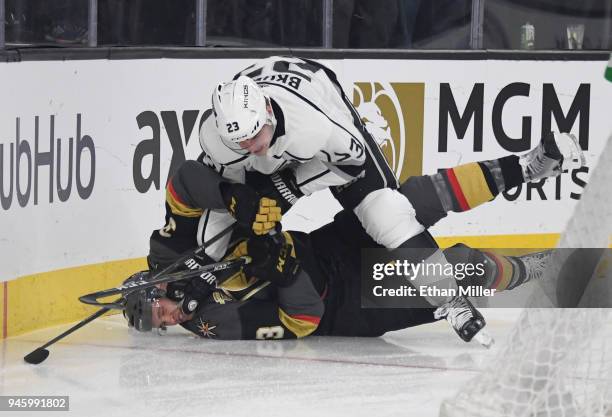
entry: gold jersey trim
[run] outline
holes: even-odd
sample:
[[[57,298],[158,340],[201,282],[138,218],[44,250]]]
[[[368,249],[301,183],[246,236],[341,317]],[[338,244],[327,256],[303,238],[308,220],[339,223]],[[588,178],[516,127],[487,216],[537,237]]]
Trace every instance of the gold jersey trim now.
[[[304,320],[297,319],[290,316],[281,309],[279,307],[279,317],[282,324],[299,338],[307,336],[314,332],[318,326],[311,322]]]

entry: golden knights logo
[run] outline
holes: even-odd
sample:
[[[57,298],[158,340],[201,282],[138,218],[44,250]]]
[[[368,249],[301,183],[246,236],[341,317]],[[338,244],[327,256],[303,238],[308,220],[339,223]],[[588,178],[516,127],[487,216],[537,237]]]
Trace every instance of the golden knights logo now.
[[[376,139],[392,169],[401,182],[405,181],[409,176],[422,175],[423,136],[424,114],[424,83],[364,82],[355,82],[353,96],[353,102],[368,130]]]
[[[202,318],[199,318],[198,330],[200,333],[201,337],[205,337],[212,338],[216,337],[216,333],[213,331],[218,326],[212,324],[208,322],[203,321]]]

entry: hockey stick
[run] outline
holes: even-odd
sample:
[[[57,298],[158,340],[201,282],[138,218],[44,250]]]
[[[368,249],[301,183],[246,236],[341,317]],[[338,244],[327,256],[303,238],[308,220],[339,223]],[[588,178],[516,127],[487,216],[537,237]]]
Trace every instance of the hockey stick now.
[[[124,297],[138,290],[152,287],[159,284],[172,282],[200,276],[211,284],[215,284],[217,287],[227,280],[230,276],[220,279],[213,275],[214,273],[230,269],[241,267],[251,262],[251,257],[244,256],[229,260],[213,263],[189,270],[174,273],[164,274],[164,271],[169,268],[174,269],[173,266],[191,259],[202,252],[222,235],[220,234],[177,261],[174,264],[157,274],[151,279],[144,281],[129,282],[113,288],[99,291],[79,297],[79,301],[86,304],[115,309],[123,310],[125,306],[118,300],[111,302],[100,302],[99,299],[119,294]],[[284,238],[280,232],[280,223],[277,228],[270,231],[268,234],[277,244],[283,242]],[[212,274],[212,278],[207,276]]]
[[[104,307],[93,314],[50,341],[26,355],[23,360],[31,364],[39,364],[45,360],[49,355],[49,352],[46,348],[74,332],[90,322],[101,316],[110,310],[110,308]],[[155,275],[153,278],[154,279],[171,272],[181,264],[195,255],[198,255],[205,251],[206,248],[234,229],[237,223],[233,223],[196,249],[173,263]]]
[[[92,293],[79,297],[80,301],[86,304],[98,306],[113,309],[124,309],[124,304],[116,301],[107,303],[98,301],[97,299],[119,294],[124,297],[138,290],[152,287],[158,284],[172,282],[199,276],[208,280],[211,284],[221,285],[227,278],[220,280],[214,277],[214,273],[234,268],[241,267],[249,263],[251,259],[250,257],[239,257],[234,259],[210,264],[192,270],[184,271],[163,275],[157,275],[153,279],[145,281],[130,282],[117,287]],[[210,279],[205,276],[212,274],[214,279]]]
[[[24,357],[25,362],[32,364],[38,364],[42,362],[49,356],[49,352],[46,348],[67,336],[90,322],[103,315],[111,309],[107,308],[102,308],[90,316],[56,337],[45,344],[36,349]]]

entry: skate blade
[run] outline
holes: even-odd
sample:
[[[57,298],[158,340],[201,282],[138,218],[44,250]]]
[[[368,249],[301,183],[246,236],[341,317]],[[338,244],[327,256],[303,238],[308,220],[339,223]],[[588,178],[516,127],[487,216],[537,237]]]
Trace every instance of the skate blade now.
[[[570,170],[582,167],[587,163],[583,152],[575,135],[568,133],[561,133],[555,136],[555,141],[563,157],[563,161],[562,170]]]

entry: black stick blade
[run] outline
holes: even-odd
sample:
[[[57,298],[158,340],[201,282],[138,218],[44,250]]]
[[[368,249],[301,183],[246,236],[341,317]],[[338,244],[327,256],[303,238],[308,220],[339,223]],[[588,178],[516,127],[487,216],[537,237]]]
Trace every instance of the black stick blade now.
[[[36,365],[41,363],[42,362],[49,356],[49,352],[47,349],[39,348],[38,348],[24,357],[25,362]]]

